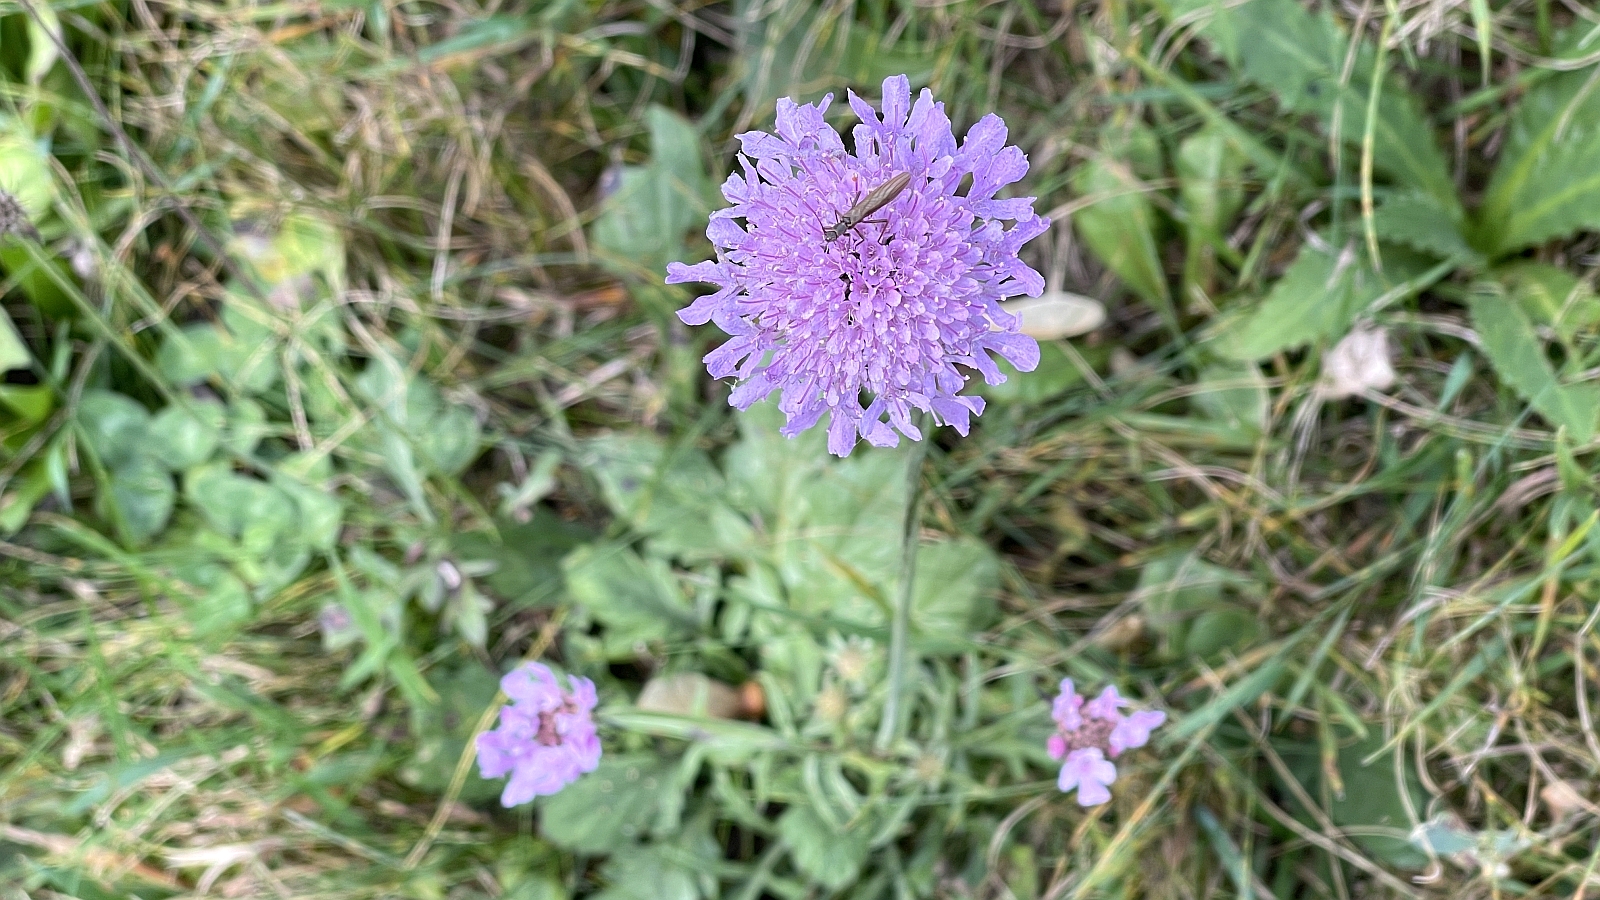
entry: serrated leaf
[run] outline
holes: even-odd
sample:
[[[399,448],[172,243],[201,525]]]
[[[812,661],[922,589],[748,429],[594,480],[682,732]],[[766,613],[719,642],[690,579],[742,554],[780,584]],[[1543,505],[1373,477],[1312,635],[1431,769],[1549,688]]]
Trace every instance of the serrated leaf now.
[[[1136,294],[1159,309],[1170,308],[1170,295],[1155,239],[1154,209],[1146,195],[1147,185],[1136,177],[1126,165],[1103,157],[1097,157],[1084,164],[1073,176],[1073,185],[1076,193],[1096,201],[1072,216],[1076,230],[1095,255]]]
[[[1382,242],[1404,245],[1442,259],[1476,260],[1480,257],[1464,236],[1465,225],[1459,205],[1441,203],[1431,195],[1419,192],[1410,192],[1387,197],[1374,213],[1375,231]]]
[[[1585,442],[1594,436],[1597,416],[1600,412],[1600,386],[1592,383],[1564,384],[1559,381],[1529,318],[1519,305],[1511,300],[1499,284],[1483,283],[1468,296],[1475,330],[1479,333],[1481,348],[1502,382],[1510,387],[1534,409],[1554,424],[1566,426],[1578,442]]]
[[[1376,279],[1355,253],[1334,254],[1306,244],[1284,275],[1278,280],[1261,304],[1218,340],[1218,351],[1225,357],[1240,361],[1253,361],[1321,339],[1334,337],[1345,332],[1366,304],[1381,293]]]
[[[1526,92],[1511,116],[1504,151],[1490,181],[1478,216],[1479,244],[1493,257],[1586,229],[1600,228],[1600,90],[1596,89],[1592,67],[1576,71],[1555,73]]]

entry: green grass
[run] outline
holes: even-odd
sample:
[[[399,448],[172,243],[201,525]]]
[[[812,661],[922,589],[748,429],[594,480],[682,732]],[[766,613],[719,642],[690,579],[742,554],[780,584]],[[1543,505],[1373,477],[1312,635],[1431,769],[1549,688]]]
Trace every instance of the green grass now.
[[[0,0],[0,184],[43,238],[0,237],[0,294],[19,340],[0,339],[0,703],[0,897],[654,898],[1571,897],[1600,890],[1594,714],[1597,578],[1595,233],[1600,233],[1600,105],[1589,18],[1545,0],[1345,5],[1328,14],[1298,2],[902,3],[120,3]],[[1024,187],[1058,223],[1024,253],[1056,285],[1106,301],[1110,320],[998,389],[970,439],[939,432],[921,467],[921,527],[905,677],[888,677],[909,448],[827,459],[820,435],[780,439],[771,407],[736,415],[698,362],[717,335],[676,321],[690,294],[661,284],[666,261],[707,258],[703,229],[743,130],[770,128],[775,99],[862,92],[901,72],[945,102],[958,130],[996,110],[1033,164]],[[600,685],[604,766],[557,797],[507,812],[465,754],[506,668],[539,657]],[[1047,698],[1066,675],[1092,690],[1108,682],[1171,716],[1149,747],[1121,757],[1113,803],[1086,811],[1054,788]],[[639,710],[632,701],[651,677],[690,674],[761,687],[766,716],[742,722]],[[1398,382],[1337,398],[1319,381],[1332,348],[1357,325],[1386,328]]]

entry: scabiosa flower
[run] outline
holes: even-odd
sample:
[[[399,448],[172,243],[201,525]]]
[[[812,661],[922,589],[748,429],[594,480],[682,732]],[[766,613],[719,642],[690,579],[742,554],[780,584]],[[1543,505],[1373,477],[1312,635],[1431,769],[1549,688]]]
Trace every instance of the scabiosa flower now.
[[[996,199],[996,192],[1024,176],[1028,163],[1020,148],[1006,145],[1007,128],[997,115],[983,116],[958,146],[944,109],[925,88],[913,106],[906,76],[894,76],[883,82],[883,116],[851,91],[848,102],[862,122],[853,131],[855,153],[847,153],[839,135],[822,118],[833,95],[814,105],[778,100],[775,133],[751,132],[740,135],[742,173],[730,174],[721,191],[732,207],[712,213],[707,231],[718,258],[693,265],[669,264],[667,283],[708,282],[719,288],[678,313],[690,326],[713,322],[733,337],[704,358],[711,376],[737,379],[729,403],[742,410],[777,390],[786,421],[781,433],[793,438],[829,413],[828,446],[833,455],[848,456],[859,436],[875,446],[896,446],[900,435],[921,439],[911,411],[921,409],[965,435],[985,401],[960,394],[968,378],[956,366],[978,371],[992,385],[1005,380],[990,354],[997,354],[1024,372],[1038,365],[1038,344],[1017,331],[1018,320],[998,305],[1004,298],[1043,291],[1043,277],[1017,258],[1021,245],[1045,231],[1050,221],[1032,211],[1033,198]],[[841,228],[848,210],[904,173],[910,180],[884,205],[850,228]]]
[[[1063,793],[1077,788],[1079,804],[1086,807],[1106,802],[1110,799],[1109,787],[1118,775],[1111,761],[1123,751],[1147,744],[1151,730],[1165,723],[1166,713],[1158,711],[1139,711],[1125,715],[1120,710],[1130,704],[1113,686],[1107,686],[1098,697],[1087,702],[1077,694],[1072,679],[1062,679],[1059,692],[1052,705],[1052,715],[1058,730],[1048,739],[1047,749],[1053,759],[1064,760],[1058,779],[1058,787]]]
[[[517,806],[541,795],[551,795],[597,767],[602,751],[591,716],[597,700],[594,684],[588,679],[568,675],[572,691],[563,691],[552,671],[541,663],[527,663],[507,674],[501,681],[501,688],[513,702],[501,708],[498,728],[478,736],[476,744],[481,777],[496,778],[512,773],[500,800],[505,807]]]

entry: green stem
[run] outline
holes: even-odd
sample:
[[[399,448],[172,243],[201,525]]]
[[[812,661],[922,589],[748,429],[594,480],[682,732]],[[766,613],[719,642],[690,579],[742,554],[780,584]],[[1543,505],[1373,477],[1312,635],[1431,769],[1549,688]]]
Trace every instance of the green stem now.
[[[885,752],[903,735],[905,714],[903,708],[915,563],[920,529],[921,471],[926,455],[926,441],[932,439],[932,424],[927,417],[919,415],[916,420],[924,435],[923,441],[914,442],[907,461],[907,495],[902,537],[900,576],[897,583],[890,632],[888,666],[888,691],[875,743],[876,751]]]

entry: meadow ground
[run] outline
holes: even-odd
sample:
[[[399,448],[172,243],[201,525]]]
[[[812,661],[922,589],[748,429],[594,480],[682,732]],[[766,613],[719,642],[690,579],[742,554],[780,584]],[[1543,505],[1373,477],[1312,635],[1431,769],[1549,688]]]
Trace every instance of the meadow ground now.
[[[1571,0],[1009,0],[1005,2],[552,0],[0,0],[0,290],[9,322],[0,344],[0,898],[36,898],[937,898],[1568,898],[1600,893],[1600,743],[1591,720],[1600,593],[1596,262],[1600,260],[1600,16]],[[819,430],[785,441],[772,405],[737,413],[699,360],[726,336],[675,317],[698,291],[664,284],[667,262],[709,259],[705,228],[744,131],[772,129],[775,101],[836,95],[829,121],[848,127],[847,86],[876,103],[885,77],[903,74],[944,102],[958,133],[996,111],[1031,164],[1015,187],[1055,223],[1021,252],[1049,285],[1102,301],[1108,319],[1087,335],[1044,341],[1038,369],[978,390],[990,403],[971,433],[830,458]],[[498,677],[527,658],[595,681],[603,762],[562,793],[508,810],[473,766],[471,738],[493,724]],[[1049,701],[1064,676],[1091,694],[1107,684],[1168,717],[1147,746],[1121,755],[1111,802],[1086,808],[1057,788]],[[737,687],[745,718],[710,715],[720,684]],[[911,591],[899,595],[904,547],[916,549]],[[679,696],[639,705],[647,682]]]

